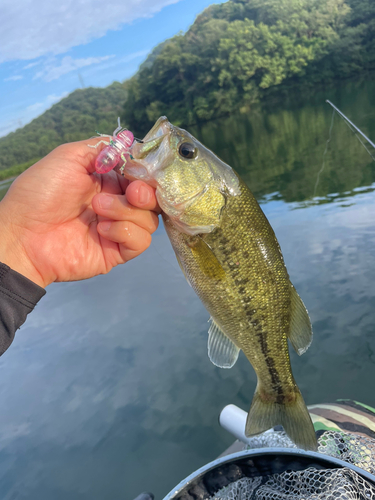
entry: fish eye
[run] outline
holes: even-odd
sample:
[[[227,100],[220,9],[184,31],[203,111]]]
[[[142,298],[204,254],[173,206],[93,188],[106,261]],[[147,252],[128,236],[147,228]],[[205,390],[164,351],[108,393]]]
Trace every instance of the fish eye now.
[[[196,157],[197,151],[194,145],[194,144],[187,142],[183,142],[179,147],[179,154],[184,158],[191,159]]]

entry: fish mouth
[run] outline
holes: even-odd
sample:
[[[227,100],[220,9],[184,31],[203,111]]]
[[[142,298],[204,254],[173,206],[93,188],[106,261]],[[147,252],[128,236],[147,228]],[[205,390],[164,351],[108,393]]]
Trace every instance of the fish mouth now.
[[[171,125],[166,117],[162,115],[157,121],[149,132],[147,133],[142,142],[134,142],[131,150],[131,154],[135,160],[142,160],[153,151],[155,151],[159,147],[163,140],[169,133],[171,129]]]
[[[166,116],[163,116],[159,118],[151,129],[146,135],[143,140],[143,142],[147,142],[151,140],[166,134],[167,133],[171,130],[171,125]]]
[[[126,163],[123,169],[123,175],[130,180],[143,180],[152,186],[156,187],[152,174],[157,165],[158,150],[165,139],[170,135],[172,126],[166,117],[162,116],[157,121],[141,142],[135,141],[129,150],[130,158]]]

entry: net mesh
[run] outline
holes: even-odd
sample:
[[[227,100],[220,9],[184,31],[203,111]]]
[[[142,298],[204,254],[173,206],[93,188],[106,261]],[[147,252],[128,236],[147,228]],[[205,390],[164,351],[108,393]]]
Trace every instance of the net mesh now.
[[[350,434],[348,433],[331,431],[327,431],[323,433],[318,442],[319,446],[318,451],[327,455],[343,460],[356,466],[372,474],[375,474],[375,440],[364,436]]]
[[[277,430],[271,429],[265,432],[248,439],[248,445],[245,446],[245,449],[249,449],[264,448],[272,447],[293,448],[297,448],[295,444],[294,444],[283,430]]]
[[[350,468],[324,469],[319,469],[311,467],[304,470],[294,471],[288,470],[279,474],[257,477],[244,477],[219,490],[211,499],[216,500],[355,500],[364,500],[375,499],[375,487]],[[375,440],[363,436],[333,431],[325,431],[318,440],[318,451],[325,454],[345,461],[373,474],[375,473]],[[271,430],[253,438],[248,448],[277,447],[296,448],[283,431],[275,431]]]

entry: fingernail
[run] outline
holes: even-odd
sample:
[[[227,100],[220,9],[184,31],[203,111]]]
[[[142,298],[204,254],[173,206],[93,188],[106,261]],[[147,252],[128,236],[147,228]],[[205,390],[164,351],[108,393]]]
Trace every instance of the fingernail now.
[[[100,229],[103,231],[108,231],[110,228],[112,223],[109,221],[102,221],[104,222],[100,222]]]
[[[150,193],[148,189],[144,186],[140,186],[139,191],[139,200],[140,204],[147,204],[150,200]]]
[[[101,195],[99,198],[99,204],[102,209],[110,209],[113,204],[114,199],[112,196],[108,195]]]

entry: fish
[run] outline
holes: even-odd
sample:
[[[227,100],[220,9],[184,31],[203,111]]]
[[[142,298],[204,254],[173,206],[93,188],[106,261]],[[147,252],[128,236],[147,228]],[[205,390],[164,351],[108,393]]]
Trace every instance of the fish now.
[[[124,175],[131,180],[141,179],[156,189],[156,196],[162,212],[163,222],[180,266],[188,282],[211,315],[208,337],[208,355],[216,367],[229,368],[234,365],[241,349],[257,374],[257,384],[246,422],[245,434],[249,437],[281,424],[286,433],[297,446],[306,450],[317,450],[317,441],[310,415],[292,373],[288,347],[288,339],[299,355],[306,351],[312,340],[312,327],[306,308],[290,280],[275,233],[251,191],[235,171],[188,132],[171,124],[166,117],[160,117],[141,142],[135,142],[130,149],[131,156],[124,168]]]

